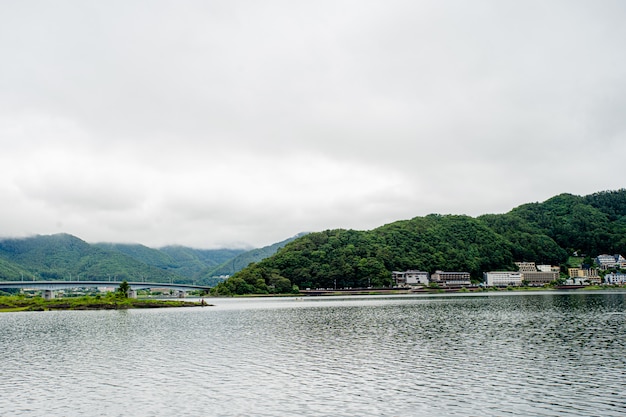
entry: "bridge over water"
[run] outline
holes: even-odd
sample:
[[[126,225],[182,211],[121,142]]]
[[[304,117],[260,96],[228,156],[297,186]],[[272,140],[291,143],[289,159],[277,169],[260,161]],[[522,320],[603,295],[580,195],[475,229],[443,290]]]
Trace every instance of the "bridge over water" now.
[[[42,290],[44,298],[53,298],[55,290],[86,288],[117,288],[121,282],[113,281],[5,281],[0,283],[0,290],[5,289],[29,289]],[[209,291],[212,287],[198,285],[171,283],[145,282],[127,282],[131,291],[130,297],[136,297],[136,291],[142,289],[164,288],[178,291],[182,298],[186,292],[193,290]]]

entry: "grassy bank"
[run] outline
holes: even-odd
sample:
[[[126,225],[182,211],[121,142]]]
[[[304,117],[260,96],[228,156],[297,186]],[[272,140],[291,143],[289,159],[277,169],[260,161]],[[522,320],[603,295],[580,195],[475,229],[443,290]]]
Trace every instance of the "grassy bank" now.
[[[116,296],[95,297],[85,296],[87,297],[65,298],[46,300],[40,297],[8,296],[0,296],[0,312],[31,311],[77,310],[107,310],[126,309],[149,308],[190,307],[207,306],[206,302],[195,302],[180,300],[145,300],[114,297]]]

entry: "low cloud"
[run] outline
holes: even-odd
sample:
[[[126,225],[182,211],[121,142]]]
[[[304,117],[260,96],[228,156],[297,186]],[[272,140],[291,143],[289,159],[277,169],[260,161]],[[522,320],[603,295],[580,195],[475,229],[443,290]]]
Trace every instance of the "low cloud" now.
[[[518,3],[484,0],[470,3],[451,0],[418,2],[342,1],[299,4],[278,0],[259,4],[219,1],[208,3],[129,2],[100,4],[29,2],[4,6],[0,18],[0,47],[5,51],[0,76],[0,190],[9,203],[0,208],[0,235],[68,232],[90,241],[132,241],[154,246],[174,243],[202,247],[266,245],[302,232],[341,227],[363,229],[434,212],[475,215],[506,211],[528,201],[540,201],[562,192],[581,194],[624,187],[610,168],[626,150],[625,87],[626,58],[622,54],[626,8],[621,2],[537,1]]]

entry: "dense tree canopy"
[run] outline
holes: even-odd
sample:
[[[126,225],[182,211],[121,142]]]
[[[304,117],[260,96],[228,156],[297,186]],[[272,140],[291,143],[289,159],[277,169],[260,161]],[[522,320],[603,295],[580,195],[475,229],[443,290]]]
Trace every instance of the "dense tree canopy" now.
[[[399,221],[368,231],[338,229],[309,234],[247,253],[234,249],[203,250],[175,246],[153,249],[140,245],[101,244],[93,245],[67,234],[0,240],[0,280],[41,279],[55,280],[84,279],[172,282],[214,285],[209,275],[220,268],[234,271],[252,263],[215,289],[218,294],[275,293],[289,293],[301,288],[381,287],[391,285],[391,271],[413,269],[423,270],[431,273],[438,269],[468,271],[474,279],[481,279],[483,271],[513,268],[514,261],[532,261],[543,264],[564,265],[569,255],[578,254],[590,265],[592,258],[602,253],[626,255],[626,189],[596,193],[582,197],[563,193],[542,203],[524,204],[504,214],[489,214],[475,218],[459,215],[432,215]]]
[[[577,252],[582,254],[621,253],[626,250],[626,189],[582,197],[566,194],[556,196],[542,203],[525,204],[505,214],[491,214],[475,218],[457,215],[430,215],[393,223],[368,231],[359,231],[338,229],[309,234],[290,243],[274,255],[248,267],[223,284],[219,290],[223,293],[286,292],[290,287],[287,282],[299,288],[325,288],[374,287],[391,285],[391,270],[421,269],[431,273],[438,269],[452,271],[468,271],[474,279],[481,279],[483,272],[493,270],[512,270],[514,261],[532,261],[536,263],[558,265],[564,264],[570,254]]]

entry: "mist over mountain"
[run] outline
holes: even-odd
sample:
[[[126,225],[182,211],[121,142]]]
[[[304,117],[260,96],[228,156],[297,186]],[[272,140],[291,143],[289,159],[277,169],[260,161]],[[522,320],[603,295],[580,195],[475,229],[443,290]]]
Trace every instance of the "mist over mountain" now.
[[[477,217],[433,214],[408,220],[401,220],[366,231],[339,229],[300,234],[275,244],[249,251],[238,249],[197,249],[180,246],[168,246],[156,249],[139,244],[89,243],[69,234],[43,235],[26,238],[0,240],[0,280],[119,280],[191,283],[214,286],[224,279],[218,276],[235,275],[227,280],[231,292],[266,292],[273,288],[289,289],[294,285],[301,287],[353,287],[391,284],[391,270],[417,269],[433,272],[438,269],[469,271],[474,279],[480,279],[486,270],[512,269],[515,261],[529,261],[565,266],[569,255],[594,256],[604,253],[626,253],[626,189],[584,195],[560,194],[545,201],[523,204],[504,214],[488,214]]]
[[[215,277],[211,271],[221,268],[228,268],[231,274],[238,271],[252,262],[256,262],[272,254],[286,242],[294,239],[294,237],[267,247],[248,251],[241,249],[199,249],[174,245],[156,249],[139,244],[101,243],[90,244],[77,237],[67,234],[41,235],[25,238],[14,238],[0,239],[0,280],[78,280],[143,281],[194,283],[204,285],[214,285],[225,279]]]
[[[306,232],[302,232],[288,239],[260,248],[244,252],[226,261],[217,267],[209,269],[203,272],[203,276],[210,277],[231,275],[241,270],[252,263],[258,262],[274,254],[288,243],[307,234]]]

